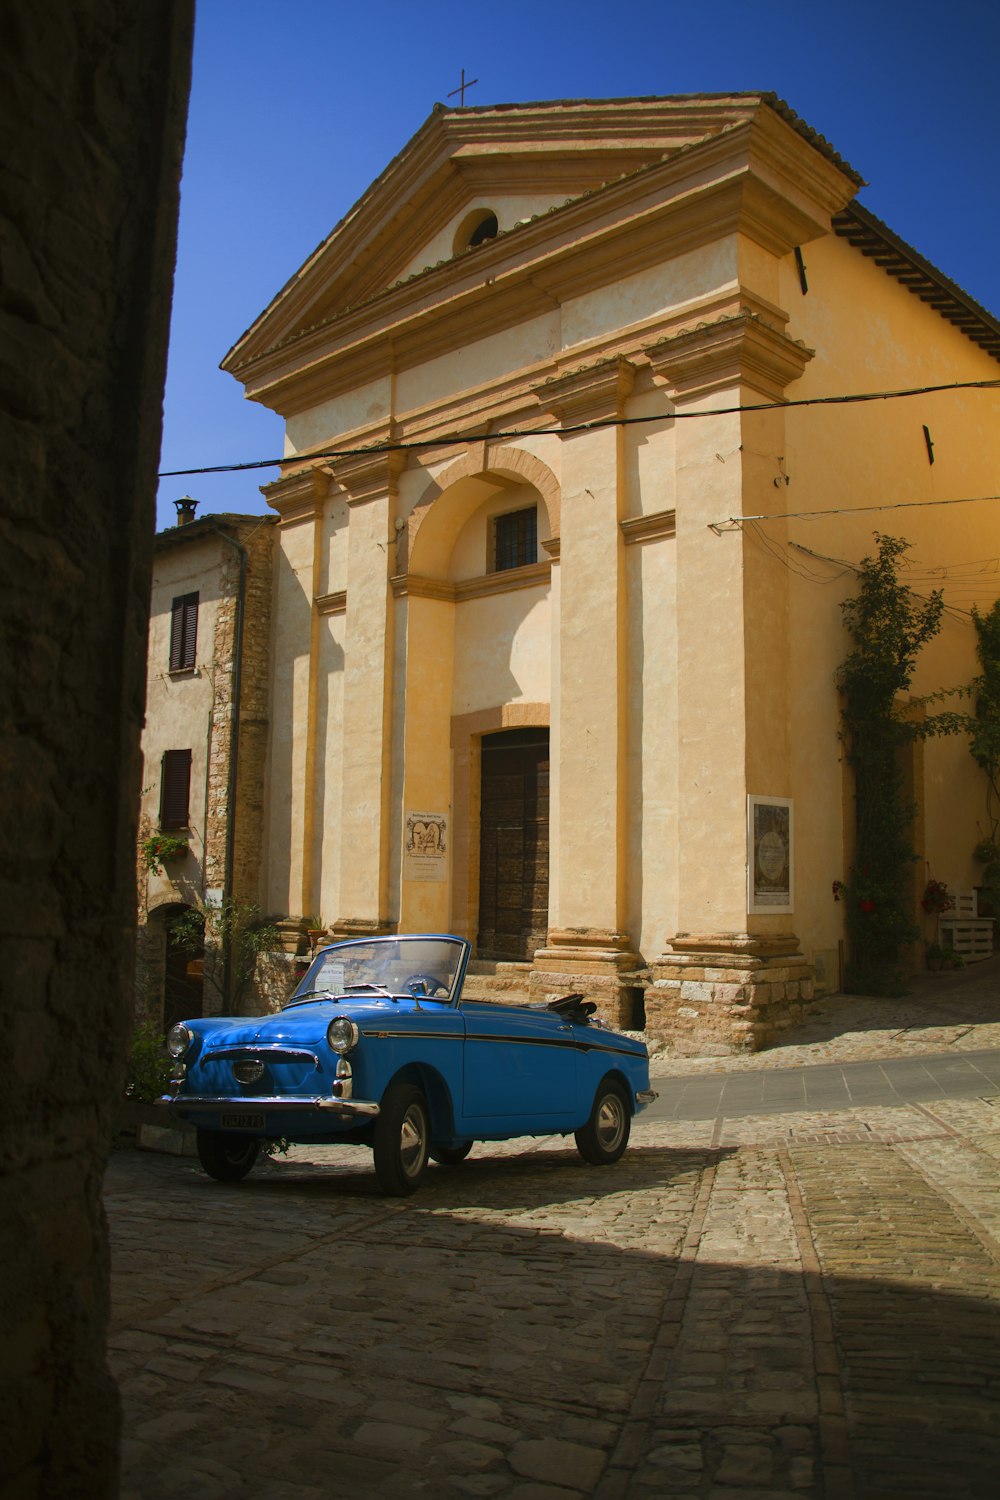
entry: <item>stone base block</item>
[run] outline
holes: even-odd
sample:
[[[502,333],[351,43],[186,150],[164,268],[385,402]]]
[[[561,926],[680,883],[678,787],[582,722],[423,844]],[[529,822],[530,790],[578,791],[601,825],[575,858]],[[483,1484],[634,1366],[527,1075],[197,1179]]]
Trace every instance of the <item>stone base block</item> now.
[[[641,957],[631,950],[628,935],[617,932],[593,929],[549,930],[547,946],[534,954],[528,991],[532,999],[545,1002],[567,993],[580,993],[596,1004],[598,1015],[610,1025],[622,1029],[639,1029],[643,988],[648,980]]]
[[[395,931],[395,925],[387,919],[348,917],[339,917],[329,929],[329,940],[333,942],[342,941],[354,938],[361,938],[387,935]]]
[[[682,934],[670,940],[670,950],[652,965],[653,982],[645,996],[646,1031],[650,1038],[663,1042],[677,1056],[708,1056],[755,1052],[772,1044],[783,1031],[802,1020],[814,998],[813,968],[798,950],[798,940],[793,933],[761,938],[750,934]]]

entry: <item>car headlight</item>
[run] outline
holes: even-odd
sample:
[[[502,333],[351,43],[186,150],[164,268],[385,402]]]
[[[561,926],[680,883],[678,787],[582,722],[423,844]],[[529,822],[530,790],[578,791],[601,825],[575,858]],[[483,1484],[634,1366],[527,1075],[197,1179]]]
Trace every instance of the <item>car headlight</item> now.
[[[331,1049],[338,1054],[343,1054],[355,1047],[359,1039],[359,1029],[355,1022],[346,1017],[338,1016],[331,1021],[327,1029],[327,1041]]]
[[[167,1035],[167,1049],[170,1055],[175,1058],[180,1058],[188,1051],[194,1039],[193,1033],[185,1025],[178,1023],[171,1028]]]

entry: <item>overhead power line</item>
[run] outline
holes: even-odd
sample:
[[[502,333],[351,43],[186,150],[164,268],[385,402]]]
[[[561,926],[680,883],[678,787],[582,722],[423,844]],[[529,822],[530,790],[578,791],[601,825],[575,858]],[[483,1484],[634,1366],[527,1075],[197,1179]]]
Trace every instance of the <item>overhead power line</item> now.
[[[838,515],[853,515],[910,508],[922,508],[980,503],[991,501],[1000,501],[1000,493],[975,497],[961,497],[946,499],[930,499],[845,506],[794,512],[776,512],[727,518],[723,521],[708,524],[708,528],[719,534],[739,529],[743,524],[792,519],[807,519]]]
[[[950,391],[1000,388],[1000,379],[948,383],[903,389],[736,405],[707,411],[678,411],[629,417],[617,417],[558,427],[520,428],[477,433],[447,434],[425,439],[378,443],[361,447],[341,447],[275,458],[159,472],[159,478],[180,477],[249,471],[336,458],[370,456],[382,453],[414,451],[539,436],[562,436],[614,427],[623,427],[657,422],[702,419],[718,416],[828,405],[845,405],[907,398]]]

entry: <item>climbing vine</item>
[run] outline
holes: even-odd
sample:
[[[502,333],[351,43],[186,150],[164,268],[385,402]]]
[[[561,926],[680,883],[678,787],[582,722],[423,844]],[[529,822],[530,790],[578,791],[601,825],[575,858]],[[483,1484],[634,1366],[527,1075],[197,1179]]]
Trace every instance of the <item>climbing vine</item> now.
[[[919,934],[912,912],[911,870],[916,857],[912,842],[913,807],[906,795],[900,750],[911,741],[962,730],[969,724],[966,715],[944,712],[917,719],[903,717],[896,699],[909,688],[920,650],[939,631],[944,600],[939,590],[922,600],[899,580],[900,563],[910,545],[905,539],[876,534],[877,553],[861,560],[858,593],[842,605],[844,622],[854,644],[836,675],[842,698],[842,736],[855,783],[855,858],[846,883],[834,881],[834,897],[845,901],[849,955],[845,987],[854,993],[899,993],[904,952]]]
[[[993,909],[1000,909],[1000,599],[985,613],[981,614],[973,605],[972,615],[977,637],[977,649],[981,670],[973,682],[974,716],[970,722],[970,750],[986,779],[985,808],[985,826],[981,825],[981,836],[973,855],[985,866],[982,881]]]

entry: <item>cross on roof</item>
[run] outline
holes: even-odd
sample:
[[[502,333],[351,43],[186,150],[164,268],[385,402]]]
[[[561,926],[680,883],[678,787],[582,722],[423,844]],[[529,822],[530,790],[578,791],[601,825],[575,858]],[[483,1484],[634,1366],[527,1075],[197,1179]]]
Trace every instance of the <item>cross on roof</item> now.
[[[460,107],[464,107],[464,96],[466,89],[470,88],[480,80],[476,79],[466,81],[463,67],[461,71],[461,82],[459,88],[449,92],[447,97],[453,97],[458,93],[460,96]]]

